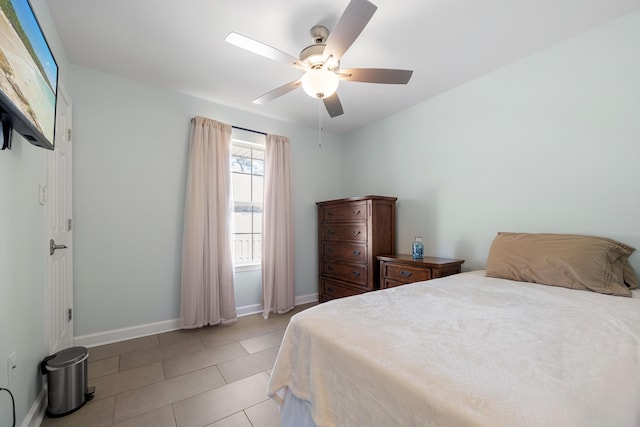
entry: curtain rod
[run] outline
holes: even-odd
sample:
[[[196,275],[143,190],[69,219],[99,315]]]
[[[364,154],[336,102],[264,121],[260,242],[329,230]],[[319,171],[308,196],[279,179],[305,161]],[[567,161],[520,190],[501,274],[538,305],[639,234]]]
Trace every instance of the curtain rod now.
[[[250,132],[267,136],[267,133],[250,129],[237,126],[232,125],[232,128],[236,129]]]
[[[236,129],[250,132],[263,135],[266,136],[267,134],[267,133],[259,131],[246,128],[233,125],[232,124],[232,128]],[[193,123],[195,119],[196,118],[191,118],[191,122]]]

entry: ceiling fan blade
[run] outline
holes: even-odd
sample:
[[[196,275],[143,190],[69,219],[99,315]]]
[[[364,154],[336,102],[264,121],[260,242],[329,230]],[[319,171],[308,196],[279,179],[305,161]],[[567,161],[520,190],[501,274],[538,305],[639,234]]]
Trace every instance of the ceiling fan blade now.
[[[273,90],[258,98],[252,101],[253,103],[258,104],[264,104],[277,98],[297,88],[301,85],[301,81],[300,79],[290,82]]]
[[[337,92],[327,98],[323,98],[323,101],[329,115],[333,118],[342,115],[344,112],[340,101]]]
[[[258,41],[252,39],[234,32],[231,32],[226,36],[225,41],[236,46],[246,50],[273,60],[298,67],[306,68],[303,63],[302,63],[296,58],[284,52]]]
[[[353,43],[363,30],[377,9],[375,5],[366,0],[351,0],[351,1],[336,24],[334,29],[330,33],[326,42],[326,46],[323,53],[323,57],[325,61],[332,55],[332,62],[337,62]]]
[[[373,83],[396,84],[407,84],[411,77],[413,72],[412,70],[380,69],[357,68],[355,69],[340,69],[338,73],[339,77],[343,80]]]

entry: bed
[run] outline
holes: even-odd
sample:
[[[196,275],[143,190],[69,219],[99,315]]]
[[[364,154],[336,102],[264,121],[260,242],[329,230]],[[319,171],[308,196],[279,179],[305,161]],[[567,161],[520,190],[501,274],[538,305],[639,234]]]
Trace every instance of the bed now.
[[[575,278],[582,273],[574,260],[576,248],[571,248],[571,264],[556,256],[544,255],[542,264],[551,262],[571,286],[532,283],[525,272],[545,278],[539,260],[524,259],[511,243],[500,249],[494,240],[485,270],[475,271],[331,301],[311,308],[293,316],[285,334],[268,387],[268,395],[282,405],[283,426],[585,426],[640,426],[640,292],[631,288],[626,257],[634,250],[625,246],[627,255],[617,256],[609,249],[595,261],[590,246],[584,268],[605,270],[605,293],[575,287]],[[496,277],[496,268],[507,265],[520,280]],[[610,280],[622,281],[624,297],[610,290]]]

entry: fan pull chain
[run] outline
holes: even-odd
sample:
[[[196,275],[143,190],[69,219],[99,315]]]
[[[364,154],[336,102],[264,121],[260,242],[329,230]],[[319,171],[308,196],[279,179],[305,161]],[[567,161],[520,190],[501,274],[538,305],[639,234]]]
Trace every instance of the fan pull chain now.
[[[322,146],[322,140],[321,136],[322,130],[322,105],[323,103],[321,98],[319,98],[318,103],[318,144],[320,149]]]

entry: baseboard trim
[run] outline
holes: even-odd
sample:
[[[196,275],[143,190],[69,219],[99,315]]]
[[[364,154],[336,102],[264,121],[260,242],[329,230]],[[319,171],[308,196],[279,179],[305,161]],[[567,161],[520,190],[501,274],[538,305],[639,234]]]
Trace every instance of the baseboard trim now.
[[[79,346],[83,346],[89,348],[112,343],[171,331],[179,329],[179,319],[169,320],[108,331],[90,334],[74,337],[74,345]],[[261,313],[263,312],[261,304],[252,305],[237,307],[236,311],[239,317]],[[311,303],[318,301],[318,293],[312,294],[295,297],[295,306],[299,305]]]
[[[240,307],[236,307],[236,312],[238,317],[245,317],[243,316],[251,315],[263,312],[261,304],[252,304],[254,305],[249,305]]]
[[[303,295],[295,298],[295,304],[296,306],[306,304],[317,302],[319,301],[319,296],[318,292],[313,294]]]
[[[141,325],[124,328],[108,331],[74,337],[74,345],[78,346],[91,347],[147,336],[179,329],[179,319],[169,320]]]
[[[263,313],[263,309],[261,304],[255,304],[251,305],[238,307],[236,309],[238,317],[256,314]],[[295,306],[316,302],[318,301],[318,293],[312,294],[295,297]]]
[[[44,420],[47,402],[47,388],[45,383],[39,393],[25,417],[20,427],[40,427]]]

